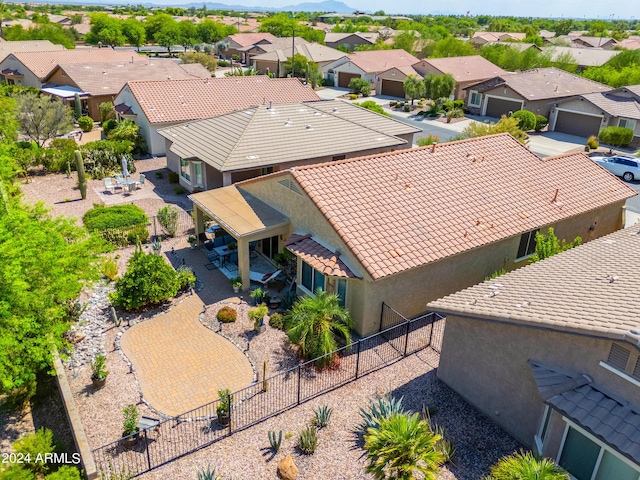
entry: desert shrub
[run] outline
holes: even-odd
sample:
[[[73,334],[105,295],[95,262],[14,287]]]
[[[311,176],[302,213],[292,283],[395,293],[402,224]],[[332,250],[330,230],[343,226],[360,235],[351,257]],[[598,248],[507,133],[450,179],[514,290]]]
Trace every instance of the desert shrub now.
[[[116,280],[115,285],[116,290],[108,295],[113,305],[128,310],[136,310],[147,306],[156,305],[176,296],[180,287],[180,281],[178,273],[159,255],[145,253],[139,248],[130,259],[125,274]]]
[[[80,472],[76,467],[68,465],[63,465],[56,471],[46,476],[44,480],[82,480],[83,477],[81,476]]]
[[[103,123],[110,120],[115,120],[116,114],[115,116],[114,104],[111,102],[103,102],[98,105],[98,109],[100,114],[100,121]]]
[[[129,141],[134,145],[133,152],[138,153],[146,151],[147,147],[144,138],[141,136],[139,127],[133,122],[129,120],[124,120],[117,123],[117,125],[109,133],[108,137],[110,140],[123,141]]]
[[[4,469],[0,471],[1,478],[4,480],[36,480],[35,474],[31,471],[24,468],[22,464],[12,463],[5,471]]]
[[[297,445],[301,452],[307,455],[310,455],[314,453],[317,447],[318,438],[317,435],[317,431],[314,426],[310,426],[300,432]]]
[[[542,115],[535,115],[535,120],[536,120],[534,129],[536,132],[540,132],[543,128],[547,126],[549,122],[547,118],[548,117],[546,117]]]
[[[184,291],[195,286],[196,278],[195,274],[191,268],[183,265],[183,266],[178,267],[177,272],[178,273],[179,289],[180,291]]]
[[[132,204],[125,204],[106,207],[105,206],[95,205],[93,209],[87,211],[83,217],[83,222],[86,228],[90,231],[102,231],[107,229],[122,228],[127,228],[136,225],[146,225],[149,221],[147,216],[141,208]]]
[[[521,130],[525,131],[529,131],[534,129],[536,125],[536,118],[535,114],[529,111],[525,110],[518,110],[511,115],[518,120],[518,125]]]
[[[157,215],[158,220],[165,234],[171,237],[175,236],[178,226],[179,212],[178,208],[172,205],[167,205],[162,208],[158,210]]]
[[[106,137],[107,136],[108,138],[109,133],[116,127],[117,123],[115,119],[111,119],[104,121],[102,124],[103,131]]]
[[[349,99],[354,100],[356,100],[358,97],[358,95],[356,94],[349,94]]]
[[[224,323],[231,323],[236,321],[237,317],[237,313],[234,308],[227,306],[223,306],[217,313],[216,317],[219,322]]]
[[[377,398],[376,402],[370,398],[368,409],[360,407],[360,414],[362,421],[357,425],[356,430],[357,434],[365,435],[369,429],[375,429],[379,427],[380,420],[388,418],[393,414],[404,414],[407,412],[402,405],[403,396],[397,400],[390,395]]]
[[[107,258],[102,261],[101,267],[101,273],[107,278],[112,281],[117,277],[118,269],[117,262],[111,258]]]
[[[168,179],[171,184],[178,184],[179,182],[179,175],[177,172],[171,171],[168,174]]]
[[[446,112],[452,111],[458,109],[462,109],[464,106],[464,100],[455,100],[451,101],[447,101],[442,104],[442,109]]]
[[[93,178],[98,180],[122,171],[122,165],[121,160],[123,156],[127,159],[127,167],[130,173],[134,173],[136,169],[130,154],[132,150],[132,144],[127,141],[121,141],[99,140],[100,141],[89,142],[82,147],[82,151],[85,165],[85,171],[90,174]]]
[[[504,114],[497,123],[490,123],[472,122],[461,131],[462,138],[467,137],[472,138],[500,133],[509,133],[521,143],[526,146],[528,139],[527,134],[520,129],[518,120],[512,116],[507,118]]]
[[[181,195],[185,193],[186,191],[181,185],[177,185],[173,187],[173,190],[176,195]]]
[[[249,309],[248,314],[249,319],[253,324],[255,330],[258,330],[262,324],[264,316],[268,313],[268,309],[265,303],[261,303],[261,304],[253,308]]]
[[[269,325],[274,328],[276,328],[282,330],[284,327],[284,318],[281,314],[276,312],[271,315],[269,321]]]
[[[54,441],[53,434],[51,430],[42,427],[34,433],[26,435],[14,442],[13,447],[16,453],[30,456],[34,460],[38,454],[43,455],[47,453],[53,453],[59,450],[59,448]],[[44,474],[49,471],[51,464],[44,462],[39,462],[34,461],[23,464],[26,468],[37,474]]]
[[[379,114],[389,117],[391,117],[391,115],[383,109],[383,107],[374,101],[370,100],[359,103],[355,102],[353,104],[364,108]]]
[[[600,130],[598,137],[600,141],[614,147],[626,147],[632,140],[634,135],[634,131],[628,128],[613,126],[607,127]]]
[[[354,94],[360,94],[365,97],[369,97],[371,90],[371,84],[366,80],[362,78],[352,78],[348,85],[349,90]]]
[[[82,130],[84,132],[90,132],[93,128],[93,120],[91,117],[87,116],[80,116],[77,120],[77,122],[79,126]]]
[[[113,246],[119,248],[126,247],[129,243],[128,237],[128,233],[126,229],[107,229],[99,232],[100,237]]]
[[[464,111],[461,109],[454,109],[447,112],[446,113],[446,117],[447,123],[450,123],[453,118],[462,118],[464,115]]]
[[[599,147],[599,143],[596,137],[597,136],[592,135],[588,138],[587,143],[587,145],[592,149],[596,149]]]
[[[78,145],[74,139],[70,139],[56,138],[51,141],[48,148],[43,149],[44,154],[41,162],[42,166],[48,171],[57,173],[75,171],[75,166],[74,151],[78,149]]]
[[[426,146],[431,145],[434,143],[438,143],[440,140],[438,136],[430,135],[426,136],[428,137],[422,137],[417,140],[417,145],[420,146]]]
[[[145,224],[141,224],[135,226],[128,230],[126,235],[127,243],[131,245],[134,245],[138,243],[146,243],[149,237],[149,233],[147,228]]]
[[[406,112],[410,112],[411,110],[411,106],[409,105],[405,105],[403,108],[404,111]]]

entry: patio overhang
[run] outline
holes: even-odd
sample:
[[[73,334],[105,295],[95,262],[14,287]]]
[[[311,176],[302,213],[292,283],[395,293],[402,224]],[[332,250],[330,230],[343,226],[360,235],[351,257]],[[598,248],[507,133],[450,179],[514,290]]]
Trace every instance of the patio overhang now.
[[[340,258],[340,252],[330,250],[316,241],[309,235],[298,235],[294,234],[285,242],[285,248],[323,274],[329,276],[347,278],[359,278]]]
[[[81,89],[74,87],[68,86],[64,86],[46,85],[41,88],[41,91],[50,95],[58,97],[64,99],[73,99],[77,93],[80,98],[87,98],[91,96],[91,92],[85,92]]]

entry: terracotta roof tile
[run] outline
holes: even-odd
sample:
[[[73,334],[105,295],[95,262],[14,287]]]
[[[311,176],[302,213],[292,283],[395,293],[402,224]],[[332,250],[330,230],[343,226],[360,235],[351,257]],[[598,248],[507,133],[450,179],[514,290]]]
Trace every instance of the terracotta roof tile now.
[[[262,33],[243,33],[233,34],[228,37],[227,38],[232,40],[239,45],[244,47],[253,45],[257,43],[262,40],[266,40],[272,42],[279,38],[270,33],[264,32]]]
[[[285,243],[286,248],[317,270],[323,274],[336,277],[358,278],[344,263],[340,258],[339,252],[333,252],[317,242],[309,235],[301,235],[293,234]]]
[[[385,267],[395,273],[512,236],[634,196],[635,192],[581,153],[541,159],[506,133],[433,146],[329,163],[293,168],[290,173],[375,280],[389,275],[381,270]],[[561,204],[552,202],[557,188]],[[518,213],[527,211],[530,217],[522,218]],[[392,250],[400,253],[395,257],[390,254]]]
[[[348,59],[354,64],[364,71],[369,73],[380,72],[390,69],[391,67],[410,66],[418,62],[417,58],[401,49],[393,50],[376,50],[356,52],[348,54]]]
[[[169,123],[207,118],[258,105],[273,103],[275,104],[302,101],[321,100],[310,87],[304,85],[297,79],[271,79],[266,76],[249,76],[247,77],[230,77],[199,79],[158,80],[144,81],[131,81],[126,85],[131,91],[150,123]]]
[[[504,70],[479,55],[469,56],[443,58],[433,58],[422,60],[419,64],[426,63],[442,72],[451,74],[458,83],[462,82],[477,81],[504,74]]]

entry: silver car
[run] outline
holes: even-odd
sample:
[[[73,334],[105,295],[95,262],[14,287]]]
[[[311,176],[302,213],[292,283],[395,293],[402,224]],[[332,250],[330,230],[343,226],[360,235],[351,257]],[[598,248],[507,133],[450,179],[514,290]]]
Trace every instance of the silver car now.
[[[612,156],[597,156],[591,157],[593,160],[608,171],[617,176],[622,177],[625,181],[630,182],[634,180],[640,180],[640,158],[622,155],[614,155]]]

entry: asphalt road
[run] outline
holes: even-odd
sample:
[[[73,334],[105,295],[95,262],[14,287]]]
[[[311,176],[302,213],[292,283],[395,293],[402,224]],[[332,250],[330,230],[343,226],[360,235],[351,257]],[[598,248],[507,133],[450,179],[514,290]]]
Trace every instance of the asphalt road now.
[[[451,129],[439,126],[439,122],[435,120],[422,118],[418,119],[401,116],[392,115],[393,118],[402,122],[422,129],[422,133],[415,134],[414,141],[422,137],[426,137],[430,135],[439,137],[441,142],[447,141],[460,133]]]
[[[627,184],[632,188],[637,192],[638,192],[638,196],[632,198],[626,201],[626,206],[627,210],[636,213],[640,214],[640,181],[636,180]]]

